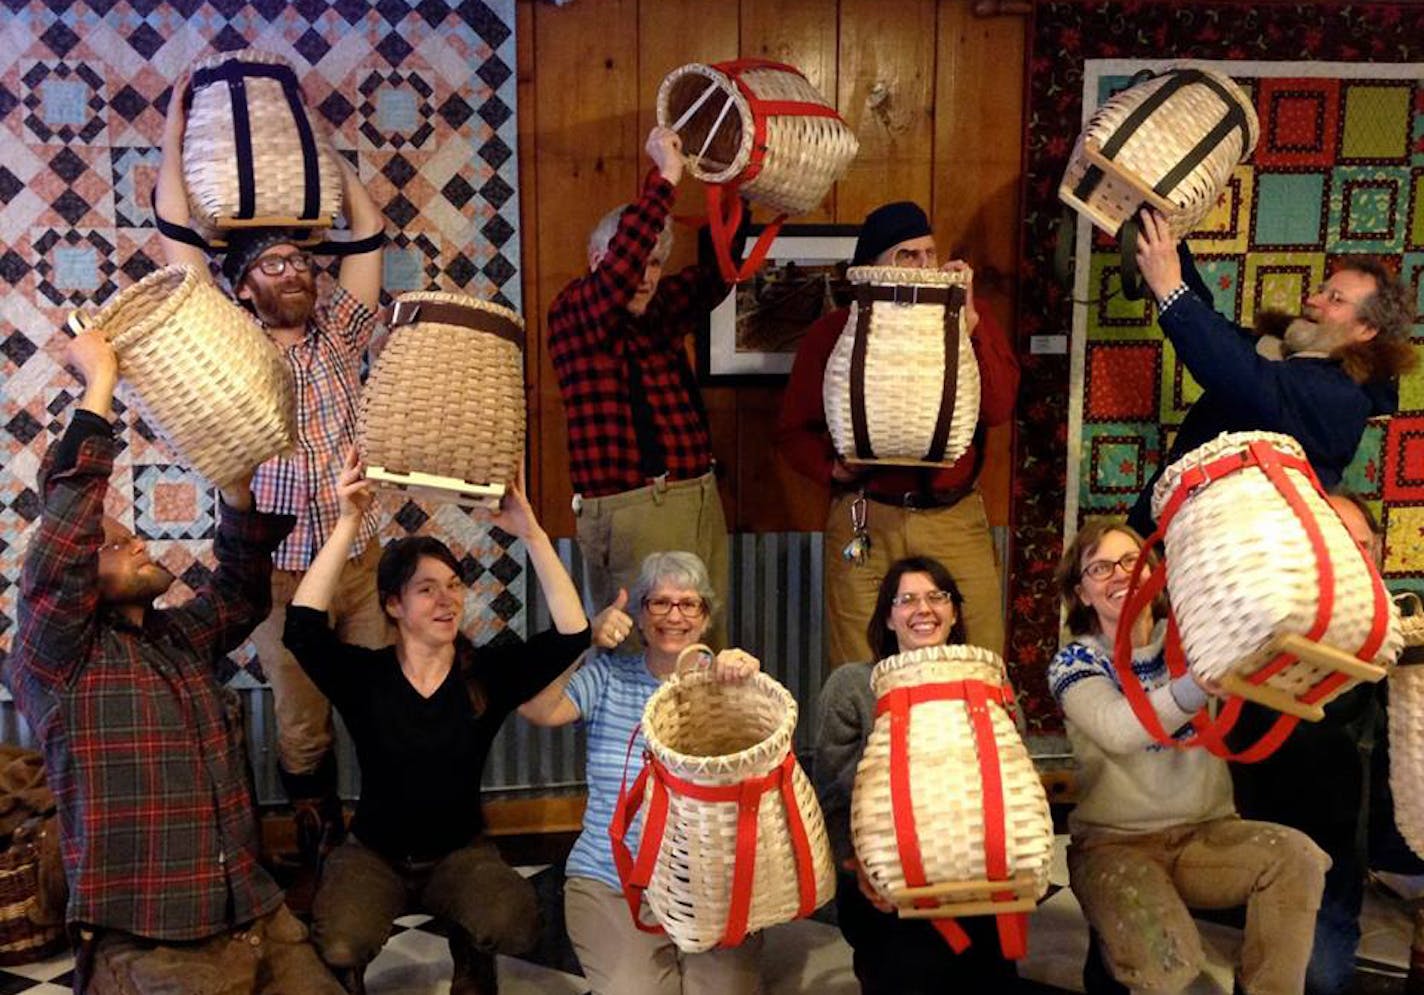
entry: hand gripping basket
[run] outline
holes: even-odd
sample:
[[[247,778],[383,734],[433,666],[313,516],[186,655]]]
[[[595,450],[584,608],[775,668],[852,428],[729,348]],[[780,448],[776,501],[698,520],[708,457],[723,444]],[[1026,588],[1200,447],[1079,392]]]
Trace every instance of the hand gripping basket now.
[[[376,361],[363,392],[358,431],[367,477],[378,483],[468,505],[496,506],[522,464],[525,443],[524,330],[522,319],[512,310],[459,294],[440,292],[411,292],[396,299],[390,322],[393,334]]]
[[[799,70],[788,65],[759,59],[744,59],[709,65],[694,63],[677,68],[662,81],[657,98],[657,121],[680,135],[690,173],[708,185],[709,221],[721,271],[729,283],[748,278],[760,266],[785,217],[814,210],[846,171],[859,149],[857,137],[836,111]],[[741,268],[731,257],[731,239],[742,218],[739,195],[772,208],[779,216],[763,232]]]
[[[1401,835],[1414,853],[1424,859],[1424,606],[1417,595],[1409,591],[1397,598],[1401,611],[1400,625],[1405,647],[1398,664],[1389,674],[1388,730],[1390,754],[1390,788],[1393,796],[1395,821]]]
[[[635,924],[643,931],[666,933],[680,950],[688,953],[739,945],[750,932],[806,916],[834,895],[835,875],[823,817],[813,789],[790,749],[798,705],[784,687],[762,672],[740,683],[718,683],[705,668],[675,675],[648,700],[641,723],[647,744],[645,765],[630,788],[621,788],[610,831],[615,860]],[[643,802],[648,805],[636,861],[624,841]],[[657,925],[644,924],[640,915],[644,897]],[[711,652],[700,644],[684,650],[680,661],[693,652]]]
[[[1090,118],[1073,151],[1059,190],[1060,199],[1114,236],[1145,202],[1163,212],[1177,237],[1185,236],[1205,217],[1236,167],[1250,156],[1258,140],[1259,124],[1251,99],[1229,78],[1211,70],[1182,67],[1154,75],[1109,98]]]
[[[847,271],[856,295],[845,327],[828,360],[823,382],[824,411],[835,448],[847,461],[914,465],[955,463],[970,447],[977,424],[981,391],[978,365],[965,326],[964,307],[968,274],[904,268],[856,267]]]
[[[1027,914],[1047,889],[1053,832],[1045,790],[1006,707],[1013,697],[1001,658],[989,650],[966,646],[942,646],[910,651],[880,661],[870,679],[877,699],[876,718],[855,777],[850,825],[856,854],[878,894],[896,905],[902,918],[928,918],[957,951],[969,942],[951,916],[996,915],[1003,955],[1017,960],[1026,954]]]
[[[1262,739],[1232,759],[1261,760],[1281,744],[1299,719],[1319,721],[1325,703],[1362,681],[1380,681],[1399,655],[1402,643],[1397,612],[1369,555],[1355,543],[1327,501],[1299,443],[1286,435],[1258,432],[1225,433],[1168,466],[1153,492],[1153,510],[1159,524],[1147,547],[1165,539],[1166,566],[1143,580],[1144,557],[1133,573],[1115,648],[1115,665],[1130,703],[1147,730],[1162,743],[1172,742],[1131,670],[1130,625],[1166,585],[1172,603],[1165,654],[1173,676],[1190,670],[1233,696],[1213,723],[1203,712],[1195,718],[1196,736],[1176,741],[1204,745],[1221,756],[1231,756],[1221,739],[1235,722],[1245,698],[1283,713]]]
[[[183,168],[194,224],[205,239],[218,246],[214,239],[223,230],[247,227],[296,227],[322,229],[331,227],[342,206],[343,178],[335,151],[314,128],[293,69],[280,57],[252,49],[202,59],[194,67],[183,149]]]
[[[89,327],[101,331],[117,353],[120,375],[138,397],[144,416],[186,464],[220,488],[237,481],[267,459],[290,451],[296,437],[294,389],[288,364],[253,319],[206,278],[185,267],[171,266],[153,272],[112,299],[93,315],[72,314],[69,325],[77,332]]]

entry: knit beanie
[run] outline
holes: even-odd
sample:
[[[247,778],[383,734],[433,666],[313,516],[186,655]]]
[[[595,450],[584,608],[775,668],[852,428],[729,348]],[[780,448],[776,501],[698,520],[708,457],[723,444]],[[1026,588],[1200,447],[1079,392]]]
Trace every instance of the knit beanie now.
[[[926,213],[916,204],[907,200],[884,205],[875,209],[866,216],[856,243],[852,266],[869,265],[884,251],[904,241],[933,234]]]

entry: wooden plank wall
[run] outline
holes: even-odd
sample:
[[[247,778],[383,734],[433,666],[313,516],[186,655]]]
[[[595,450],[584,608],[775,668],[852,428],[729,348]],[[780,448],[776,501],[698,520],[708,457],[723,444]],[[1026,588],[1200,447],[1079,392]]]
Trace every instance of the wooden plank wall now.
[[[1018,16],[975,17],[969,0],[575,0],[563,7],[541,0],[518,0],[520,164],[524,302],[529,331],[531,494],[551,534],[573,535],[563,409],[544,341],[544,316],[557,291],[586,267],[586,235],[601,214],[636,195],[649,162],[641,146],[654,121],[657,86],[668,71],[688,62],[760,56],[795,64],[828,96],[861,138],[860,156],[817,213],[799,220],[858,224],[868,210],[889,200],[912,199],[929,209],[942,250],[966,259],[976,268],[979,297],[1012,332],[1018,229],[1026,20]],[[738,533],[822,529],[827,495],[782,465],[772,448],[771,429],[780,403],[781,385],[705,388],[730,528]],[[993,431],[982,481],[994,525],[1008,522],[1010,429]],[[701,214],[704,191],[689,177],[678,187],[679,213]],[[691,259],[691,232],[680,230],[674,266]]]

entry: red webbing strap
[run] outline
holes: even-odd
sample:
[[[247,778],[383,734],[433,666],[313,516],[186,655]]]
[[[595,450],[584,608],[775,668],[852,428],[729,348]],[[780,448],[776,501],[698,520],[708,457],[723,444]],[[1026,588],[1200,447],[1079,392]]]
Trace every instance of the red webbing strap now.
[[[664,834],[667,812],[667,795],[660,782],[654,779],[648,814],[645,820],[636,864],[626,843],[626,837],[645,796],[645,788],[649,779],[649,766],[646,760],[630,791],[627,787],[627,765],[639,728],[635,726],[629,741],[621,783],[609,831],[615,865],[634,924],[641,932],[664,933],[662,926],[645,924],[640,917],[642,897],[651,879],[653,866]]]
[[[816,909],[816,885],[813,858],[809,838],[796,797],[793,776],[796,757],[789,751],[783,765],[779,783],[798,873],[798,886],[800,897],[797,918],[806,918]]]
[[[707,186],[708,221],[709,233],[720,272],[724,280],[730,284],[740,283],[747,279],[761,267],[787,216],[783,214],[779,215],[763,228],[745,259],[739,264],[731,254],[732,242],[741,223],[744,209],[738,192],[741,179],[728,184]]]

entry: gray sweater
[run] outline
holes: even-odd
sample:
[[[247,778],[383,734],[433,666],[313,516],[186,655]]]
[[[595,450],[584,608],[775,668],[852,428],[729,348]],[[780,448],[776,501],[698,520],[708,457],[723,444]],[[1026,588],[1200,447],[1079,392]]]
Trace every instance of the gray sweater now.
[[[849,663],[836,668],[825,683],[818,701],[819,730],[816,743],[813,780],[822,808],[829,840],[838,868],[842,861],[854,857],[850,826],[851,799],[857,769],[874,723],[876,702],[871,687],[872,663]]]

